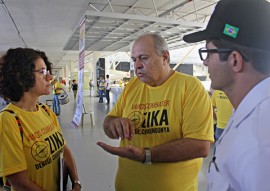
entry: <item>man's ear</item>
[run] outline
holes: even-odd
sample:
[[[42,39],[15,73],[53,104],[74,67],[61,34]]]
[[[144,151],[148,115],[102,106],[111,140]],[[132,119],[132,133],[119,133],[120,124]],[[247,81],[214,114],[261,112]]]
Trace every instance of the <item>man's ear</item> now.
[[[170,61],[168,61],[170,56],[169,51],[165,50],[163,50],[162,55],[163,53],[163,58],[169,62]]]
[[[243,57],[242,56],[238,51],[233,51],[228,58],[229,63],[231,66],[233,71],[237,73],[238,73],[244,70],[244,66],[245,66]]]

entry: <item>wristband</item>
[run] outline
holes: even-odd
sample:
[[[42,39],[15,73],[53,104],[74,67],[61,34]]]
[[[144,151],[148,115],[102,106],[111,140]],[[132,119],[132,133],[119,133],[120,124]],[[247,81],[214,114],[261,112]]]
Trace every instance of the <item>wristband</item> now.
[[[81,187],[79,188],[82,188],[81,184],[79,180],[74,180],[73,184],[77,184]]]
[[[149,148],[144,148],[145,152],[145,161],[144,159],[143,164],[147,164],[147,165],[151,164],[151,152]]]

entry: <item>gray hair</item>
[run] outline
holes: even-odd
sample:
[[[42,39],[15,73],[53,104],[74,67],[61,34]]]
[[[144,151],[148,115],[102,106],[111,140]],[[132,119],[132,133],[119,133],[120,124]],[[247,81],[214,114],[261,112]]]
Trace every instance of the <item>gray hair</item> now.
[[[135,41],[135,43],[141,39],[142,38],[149,36],[151,36],[153,40],[156,52],[158,55],[162,55],[163,53],[163,51],[169,51],[168,48],[168,46],[166,40],[160,35],[156,33],[147,33],[145,34],[144,34],[138,37]],[[169,56],[167,60],[168,62],[169,64],[170,62],[170,58]]]

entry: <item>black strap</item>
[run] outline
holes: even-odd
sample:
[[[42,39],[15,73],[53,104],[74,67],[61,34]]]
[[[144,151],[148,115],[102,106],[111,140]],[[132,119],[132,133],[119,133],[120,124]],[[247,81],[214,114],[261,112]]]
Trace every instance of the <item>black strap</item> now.
[[[44,104],[40,103],[37,105],[40,105],[48,115],[49,117],[50,115],[50,114],[47,108]]]
[[[12,114],[15,118],[19,129],[22,140],[23,142],[23,129],[20,121],[18,116],[17,116],[13,110],[11,110],[5,109],[7,110],[3,110],[0,112],[6,111]]]
[[[4,111],[6,111],[10,113],[15,117],[20,133],[22,140],[23,143],[23,129],[19,118],[13,110],[5,109],[6,110],[2,110],[0,113]],[[44,104],[40,103],[37,105],[40,105],[48,115],[49,117],[50,115],[50,114],[47,108]]]
[[[23,141],[23,129],[20,121],[19,118],[13,110],[6,109],[1,111],[0,112],[0,113],[4,111],[6,111],[12,114],[15,118],[19,128],[21,137],[22,139],[22,143]],[[49,112],[47,108],[44,104],[40,103],[37,105],[40,105],[45,111],[48,115],[49,116],[50,116]],[[7,190],[11,190],[10,188],[11,186],[9,182],[8,181],[7,179],[6,182],[4,184],[5,189]]]

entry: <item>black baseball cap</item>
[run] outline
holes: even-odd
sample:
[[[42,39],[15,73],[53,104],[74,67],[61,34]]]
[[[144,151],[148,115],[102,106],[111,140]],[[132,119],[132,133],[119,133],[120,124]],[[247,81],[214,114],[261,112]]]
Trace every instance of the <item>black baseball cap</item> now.
[[[253,48],[264,50],[270,50],[270,3],[265,0],[220,0],[217,4],[205,30],[186,35],[182,38],[186,42],[192,43],[205,40],[216,39],[221,39],[233,42],[237,44]]]

